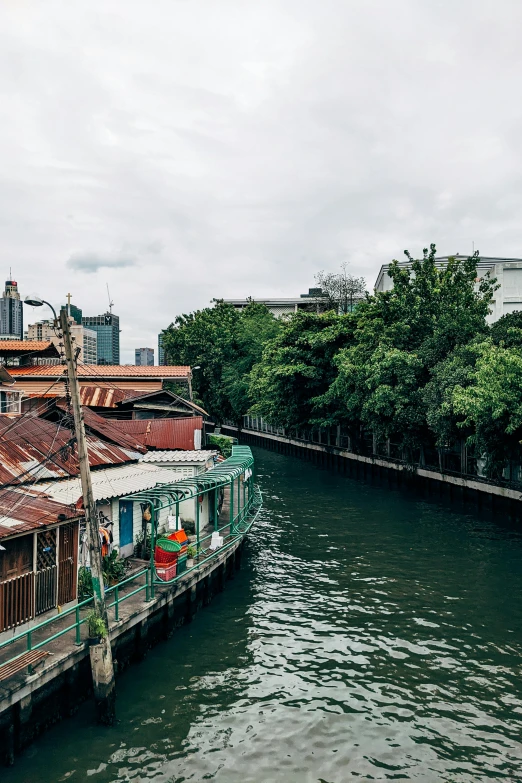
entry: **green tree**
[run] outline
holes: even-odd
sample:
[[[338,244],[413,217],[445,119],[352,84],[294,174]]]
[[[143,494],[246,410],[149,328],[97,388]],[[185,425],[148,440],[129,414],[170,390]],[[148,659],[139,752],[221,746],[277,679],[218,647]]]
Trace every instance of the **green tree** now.
[[[487,333],[486,318],[495,288],[495,281],[485,278],[476,284],[477,256],[469,258],[451,258],[444,267],[437,266],[435,245],[431,245],[429,250],[425,248],[422,259],[414,259],[406,252],[409,264],[406,268],[393,261],[388,272],[394,284],[390,291],[380,292],[359,304],[356,312],[357,324],[352,345],[340,351],[335,360],[339,372],[323,400],[331,410],[337,408],[336,419],[349,426],[361,423],[368,430],[383,438],[390,437],[410,449],[420,446],[429,434],[423,389],[430,380],[431,370],[458,346],[466,344],[478,335]]]
[[[327,407],[322,401],[322,397],[335,377],[336,369],[333,360],[340,349],[352,340],[356,322],[353,315],[339,316],[332,312],[321,314],[298,312],[282,323],[280,332],[275,339],[267,343],[260,362],[254,366],[250,375],[250,396],[253,402],[252,412],[262,416],[275,425],[291,428],[297,428],[308,425],[319,417],[323,418]],[[317,410],[316,397],[321,409]]]
[[[522,311],[516,311],[503,316],[491,326],[490,332],[492,340],[495,345],[502,345],[505,347],[513,347],[515,346],[522,347]]]
[[[263,304],[252,302],[240,312],[231,305],[217,299],[215,306],[179,316],[163,333],[163,343],[168,363],[201,367],[193,376],[193,390],[195,396],[216,421],[221,422],[227,418],[239,423],[249,407],[247,376],[254,362],[260,358],[264,343],[278,332],[279,323]]]
[[[467,427],[473,433],[469,439],[476,447],[477,453],[483,455],[486,475],[493,477],[500,477],[507,461],[520,458],[520,441],[522,437],[522,351],[519,347],[511,348],[496,345],[490,340],[486,340],[479,346],[477,359],[471,381],[466,387],[459,383],[453,390],[452,401],[455,412],[462,417],[461,427]]]
[[[464,417],[461,413],[456,411],[454,404],[454,391],[456,387],[466,388],[473,383],[476,362],[482,348],[482,341],[478,338],[465,345],[459,346],[442,361],[437,364],[431,371],[431,378],[424,388],[422,394],[426,412],[427,425],[435,436],[435,445],[440,448],[444,447],[459,440],[463,435]],[[472,435],[470,430],[467,434]]]

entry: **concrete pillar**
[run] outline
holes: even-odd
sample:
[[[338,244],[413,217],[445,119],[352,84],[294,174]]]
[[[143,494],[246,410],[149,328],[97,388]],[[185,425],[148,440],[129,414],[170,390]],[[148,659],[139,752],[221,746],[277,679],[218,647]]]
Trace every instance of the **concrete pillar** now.
[[[15,759],[15,736],[14,719],[10,724],[5,730],[5,762],[8,767],[14,765]]]
[[[115,714],[115,699],[116,695],[112,660],[110,644],[110,640],[106,638],[99,644],[93,645],[89,648],[94,691],[96,718],[99,723],[110,725],[114,724]]]
[[[223,563],[218,567],[217,578],[217,582],[218,592],[222,592],[224,589],[226,579],[225,568],[225,563]]]
[[[77,696],[76,689],[78,674],[78,664],[75,664],[65,672],[64,683],[64,694],[63,698],[64,708],[65,715],[71,716],[77,712],[79,706],[79,702]]]
[[[147,619],[143,620],[135,626],[135,659],[139,661],[143,660],[146,656],[147,650]]]
[[[197,591],[196,585],[194,585],[187,590],[187,595],[186,622],[191,622],[193,618],[196,613],[197,609],[196,603]]]

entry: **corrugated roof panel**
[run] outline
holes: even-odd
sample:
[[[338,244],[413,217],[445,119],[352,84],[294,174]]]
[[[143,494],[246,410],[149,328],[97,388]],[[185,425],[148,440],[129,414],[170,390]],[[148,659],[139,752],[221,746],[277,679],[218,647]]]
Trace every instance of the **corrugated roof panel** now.
[[[43,528],[49,525],[83,516],[83,512],[45,496],[45,494],[14,489],[0,490],[0,539],[10,536]]]
[[[147,449],[138,439],[126,433],[119,428],[114,426],[111,420],[104,418],[87,407],[82,406],[85,425],[88,429],[122,447],[134,451],[143,452]],[[55,404],[62,410],[66,410],[66,404],[64,400],[60,400]]]
[[[188,463],[204,463],[218,454],[218,451],[204,450],[165,450],[163,451],[151,451],[140,457],[140,463],[160,463],[165,462]]]
[[[203,418],[195,415],[194,417],[170,419],[151,419],[123,421],[112,420],[113,424],[118,426],[125,432],[137,438],[147,447],[162,450],[194,450],[194,434],[196,430],[202,431],[203,425]]]
[[[97,501],[127,495],[152,488],[159,484],[165,484],[181,480],[182,476],[173,470],[155,465],[142,465],[135,464],[119,467],[104,469],[91,474],[94,499]],[[76,504],[82,497],[81,480],[78,478],[39,485],[39,489],[61,503],[70,504]]]
[[[0,483],[5,484],[29,480],[39,473],[37,465],[43,463],[48,476],[59,478],[79,474],[79,465],[71,431],[52,422],[36,417],[27,417],[18,419],[0,419]],[[98,438],[88,435],[87,440],[90,464],[92,468],[107,465],[119,464],[137,460],[140,454],[127,448],[102,441]]]

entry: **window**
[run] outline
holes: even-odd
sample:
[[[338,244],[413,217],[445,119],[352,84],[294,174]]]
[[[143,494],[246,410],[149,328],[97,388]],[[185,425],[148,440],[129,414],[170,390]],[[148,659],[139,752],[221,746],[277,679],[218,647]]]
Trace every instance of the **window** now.
[[[0,414],[20,414],[21,410],[21,392],[13,391],[0,391]]]

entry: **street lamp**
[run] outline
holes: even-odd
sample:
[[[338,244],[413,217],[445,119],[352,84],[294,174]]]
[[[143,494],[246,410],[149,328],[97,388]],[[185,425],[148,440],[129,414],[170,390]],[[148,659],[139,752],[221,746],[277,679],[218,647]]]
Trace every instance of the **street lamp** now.
[[[43,306],[45,304],[49,306],[53,313],[55,322],[57,321],[57,315],[54,307],[48,302],[37,296],[27,296],[24,301],[25,304],[35,307]]]

